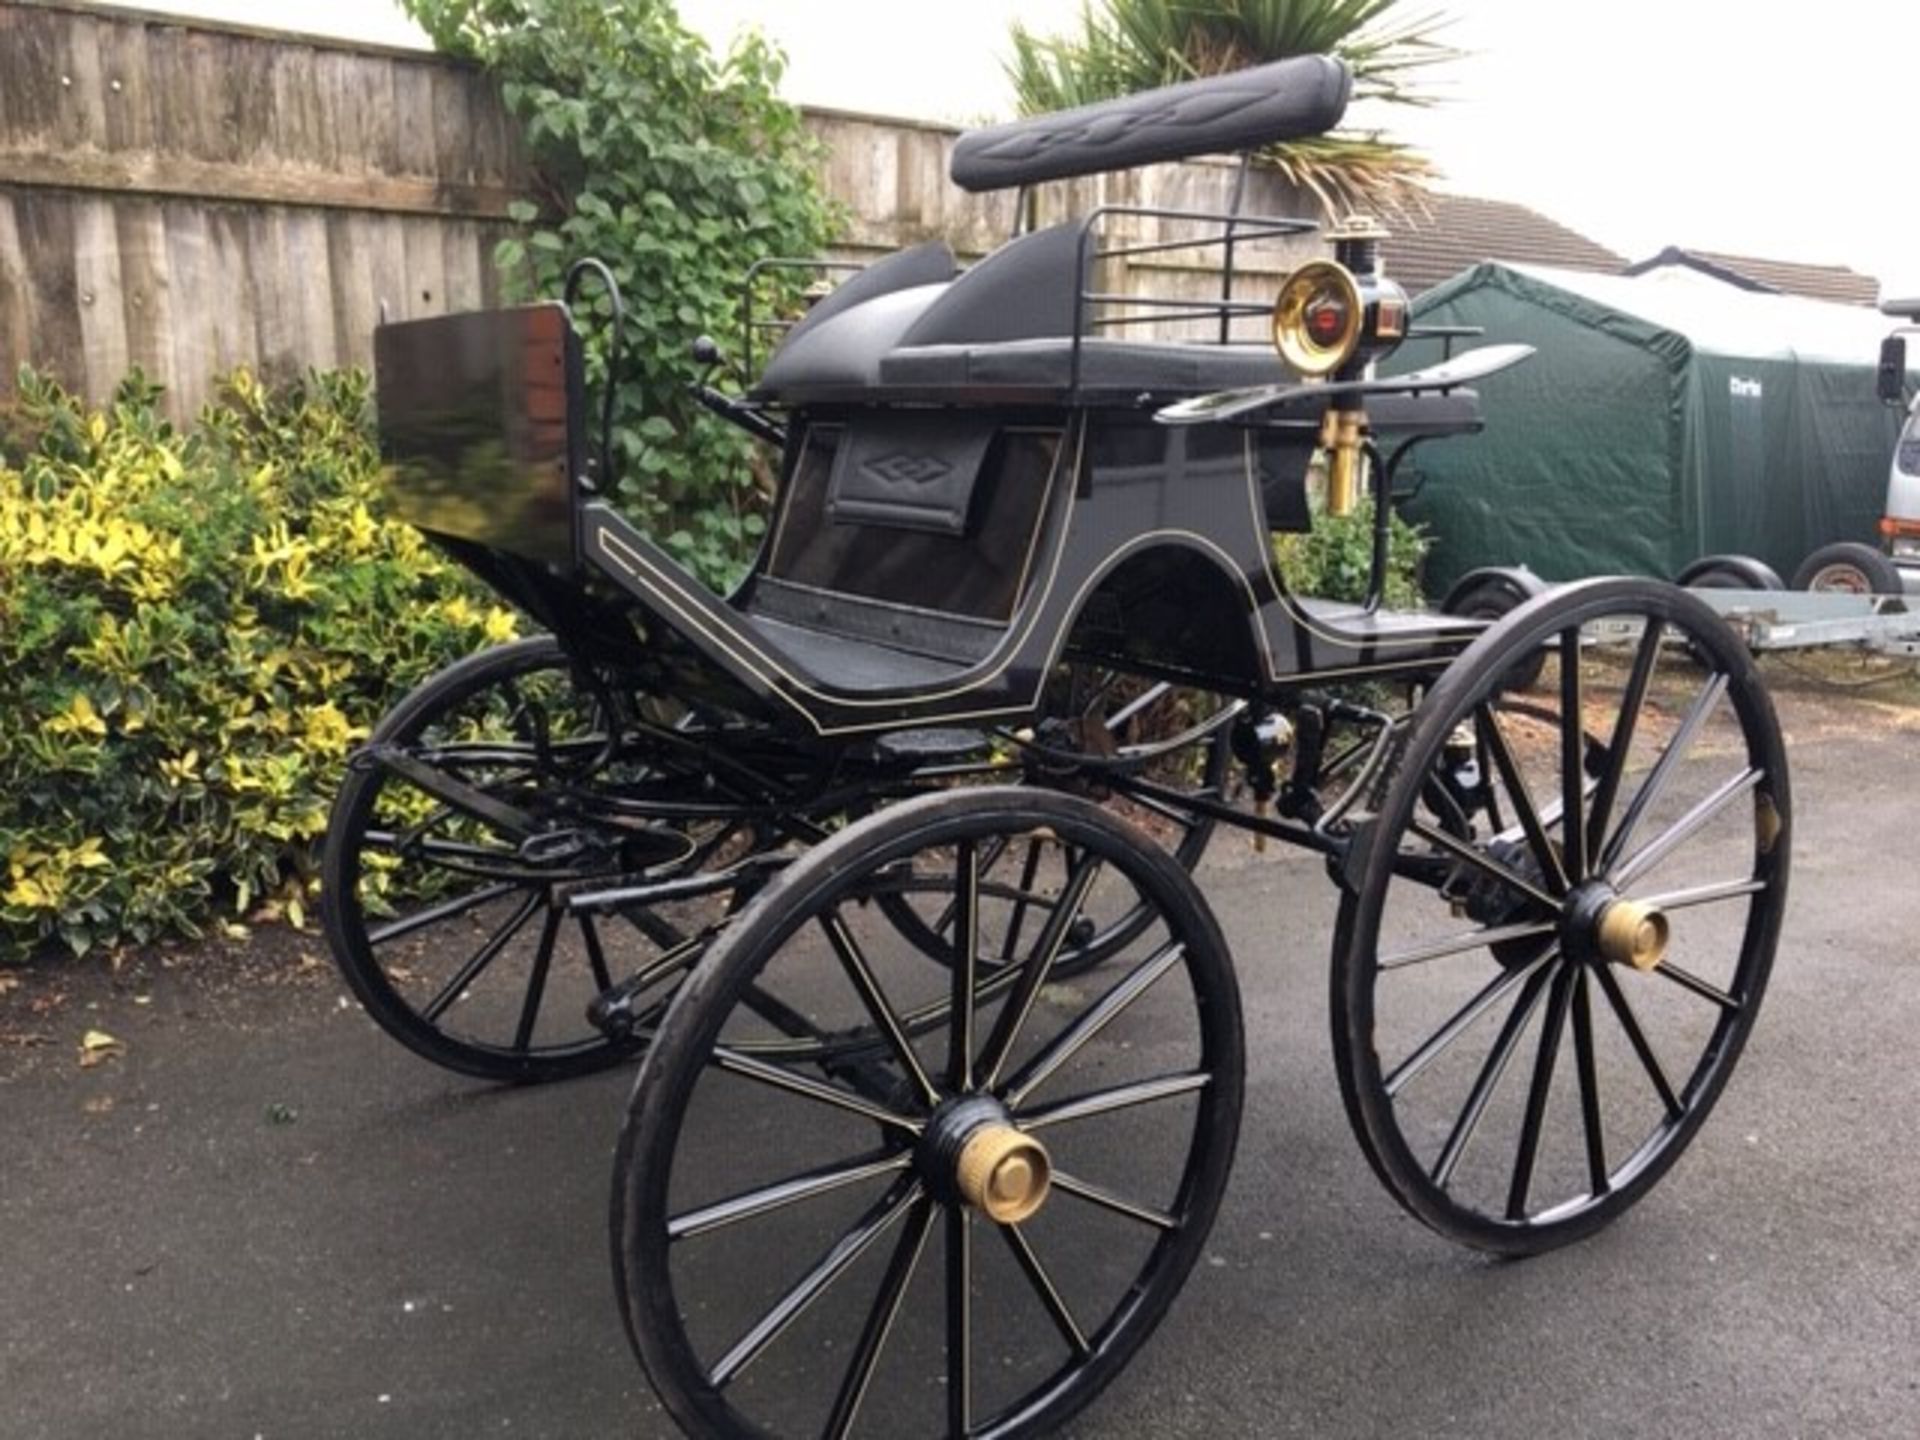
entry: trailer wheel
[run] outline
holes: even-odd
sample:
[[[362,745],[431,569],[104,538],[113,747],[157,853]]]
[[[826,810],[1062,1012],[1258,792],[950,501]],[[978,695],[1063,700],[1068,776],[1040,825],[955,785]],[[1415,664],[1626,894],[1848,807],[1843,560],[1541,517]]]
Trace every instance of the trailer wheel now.
[[[1905,591],[1900,573],[1887,556],[1870,546],[1855,542],[1841,542],[1821,547],[1807,557],[1797,569],[1793,578],[1793,589],[1819,592],[1826,591],[1857,594],[1900,595]]]
[[[1782,591],[1788,588],[1778,572],[1763,562],[1749,556],[1728,554],[1703,557],[1683,568],[1675,578],[1675,583],[1683,587],[1696,589]]]
[[[1495,622],[1545,590],[1545,584],[1529,571],[1515,568],[1495,568],[1472,572],[1458,582],[1442,602],[1443,613],[1464,618]],[[1542,652],[1515,663],[1501,681],[1501,689],[1512,694],[1529,690],[1537,683],[1546,663],[1546,653]]]

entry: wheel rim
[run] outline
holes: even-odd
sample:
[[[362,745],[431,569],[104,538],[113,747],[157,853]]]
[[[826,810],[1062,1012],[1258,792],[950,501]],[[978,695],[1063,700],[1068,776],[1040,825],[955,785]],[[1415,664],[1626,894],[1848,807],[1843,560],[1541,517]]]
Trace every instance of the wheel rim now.
[[[1375,854],[1343,909],[1336,949],[1335,1034],[1343,1088],[1362,1145],[1397,1199],[1444,1234],[1482,1247],[1522,1254],[1579,1238],[1635,1202],[1683,1150],[1718,1095],[1755,1019],[1785,901],[1788,807],[1784,752],[1765,692],[1743,648],[1705,606],[1666,587],[1612,581],[1537,602],[1473,650],[1428,698],[1402,761],[1404,777],[1458,761],[1468,745],[1496,814],[1481,810],[1471,842],[1436,835],[1413,807],[1415,786],[1399,785],[1381,808]],[[1513,700],[1492,684],[1517,652],[1545,644],[1550,656],[1538,693]]]
[[[1055,1426],[1100,1390],[1155,1324],[1197,1256],[1231,1163],[1241,1088],[1237,999],[1218,932],[1183,873],[1135,834],[1083,802],[1025,792],[974,792],[915,800],[866,822],[798,862],[721,940],[676,1003],[638,1080],[615,1172],[615,1261],[631,1336],[662,1398],[689,1433],[705,1435],[1025,1435]],[[958,956],[995,954],[1015,903],[971,883],[988,842],[1043,825],[1074,845],[1080,861],[1013,966],[966,965]],[[881,912],[860,902],[908,868],[955,867],[959,892],[979,899],[960,919],[953,963],[930,967]],[[1074,912],[1087,896],[1118,883],[1153,912],[1135,943],[1083,987],[1054,979]],[[816,1064],[787,1042],[772,1065],[754,1038],[799,1025],[867,1039],[861,1056],[823,1044]],[[911,1021],[931,1001],[935,1024]]]
[[[595,914],[568,906],[569,893],[614,885],[642,868],[658,874],[697,867],[738,842],[719,827],[640,827],[615,832],[593,817],[561,817],[554,802],[562,794],[646,783],[646,767],[610,754],[602,704],[581,696],[565,658],[549,641],[514,646],[422,688],[419,703],[400,707],[370,745],[396,762],[360,761],[342,792],[330,827],[326,879],[328,932],[347,979],[375,1019],[397,1038],[439,1064],[489,1079],[554,1079],[620,1060],[638,1047],[631,1036],[612,1037],[587,1021],[588,1004],[619,980],[632,980],[637,1012],[656,1022],[672,987],[698,957],[713,902]],[[431,792],[450,780],[534,818],[541,834],[531,840]]]
[[[1812,592],[1829,592],[1866,595],[1874,593],[1872,582],[1862,571],[1852,565],[1835,564],[1825,566],[1816,571],[1808,581],[1806,588]]]

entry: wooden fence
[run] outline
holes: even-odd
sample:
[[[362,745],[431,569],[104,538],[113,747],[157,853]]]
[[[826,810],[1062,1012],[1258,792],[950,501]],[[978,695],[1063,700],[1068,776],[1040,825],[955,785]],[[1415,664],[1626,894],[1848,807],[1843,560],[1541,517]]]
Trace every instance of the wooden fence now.
[[[214,376],[242,363],[275,375],[306,366],[366,365],[380,311],[405,319],[492,304],[500,287],[490,256],[512,200],[529,189],[529,166],[513,123],[484,75],[441,57],[50,0],[0,0],[0,400],[12,389],[15,366],[29,360],[97,399],[134,364],[167,387],[176,415],[198,409]],[[839,253],[861,259],[939,234],[964,255],[979,255],[1006,236],[1014,220],[1011,195],[965,196],[945,179],[953,129],[822,110],[807,118],[826,146],[825,181],[855,217]],[[1201,161],[1053,186],[1043,202],[1049,216],[1100,204],[1226,208],[1236,169]],[[1131,263],[1119,286],[1200,297],[1216,291],[1216,253],[1169,251]],[[1242,247],[1247,294],[1259,294],[1298,258],[1288,246]],[[1248,208],[1292,213],[1301,203],[1270,175],[1255,173]]]

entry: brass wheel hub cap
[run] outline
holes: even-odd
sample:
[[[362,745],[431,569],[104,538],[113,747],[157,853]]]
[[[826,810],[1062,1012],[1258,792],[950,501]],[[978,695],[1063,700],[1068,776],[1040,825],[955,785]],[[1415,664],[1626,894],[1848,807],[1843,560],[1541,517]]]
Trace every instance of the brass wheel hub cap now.
[[[990,1122],[973,1131],[962,1146],[956,1166],[956,1186],[964,1201],[1001,1225],[1022,1223],[1038,1212],[1047,1198],[1051,1183],[1051,1162],[1043,1144],[1009,1124]]]
[[[1614,899],[1600,911],[1596,929],[1597,947],[1603,958],[1614,964],[1629,965],[1640,971],[1651,971],[1664,959],[1670,936],[1670,927],[1666,916],[1653,906],[1625,899]]]

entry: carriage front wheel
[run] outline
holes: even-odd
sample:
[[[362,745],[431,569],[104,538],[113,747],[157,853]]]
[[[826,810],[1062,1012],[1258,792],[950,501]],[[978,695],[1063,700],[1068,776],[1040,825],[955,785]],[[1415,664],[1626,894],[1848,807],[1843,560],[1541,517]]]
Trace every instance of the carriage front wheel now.
[[[1335,1054],[1349,1119],[1376,1172],[1409,1212],[1450,1238],[1504,1254],[1531,1254],[1590,1234],[1640,1199],[1682,1152],[1717,1099],[1753,1026],[1777,943],[1786,896],[1790,832],[1787,766],[1778,724],[1755,665],[1735,635],[1700,600],[1662,582],[1606,579],[1563,588],[1525,604],[1487,632],[1436,682],[1411,723],[1371,820],[1356,837],[1334,945],[1332,991]],[[1436,782],[1474,819],[1471,836],[1447,832],[1429,819]],[[1510,691],[1500,681],[1533,655],[1545,660],[1532,690]]]
[[[1237,1133],[1243,1085],[1239,1002],[1223,938],[1193,883],[1170,854],[1139,830],[1086,800],[1024,787],[961,790],[914,799],[849,827],[786,869],[720,938],[678,994],[641,1067],[618,1148],[612,1215],[616,1280],[632,1343],[668,1410],[698,1436],[1024,1436],[1051,1432],[1110,1382],[1164,1314],[1199,1255],[1225,1184]],[[1061,977],[1056,967],[1087,904],[1139,906],[1147,919],[1099,968]],[[960,899],[944,963],[932,963],[874,901],[923,893]],[[1070,865],[1002,877],[982,857],[1042,834],[1057,840]]]

